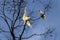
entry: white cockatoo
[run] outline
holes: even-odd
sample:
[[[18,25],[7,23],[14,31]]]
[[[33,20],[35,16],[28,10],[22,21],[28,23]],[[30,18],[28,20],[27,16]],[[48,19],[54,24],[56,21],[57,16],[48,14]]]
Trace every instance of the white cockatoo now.
[[[30,17],[27,17],[26,12],[26,8],[25,8],[23,16],[24,25],[26,25],[31,26],[30,21],[29,23]]]
[[[46,16],[45,16],[43,11],[41,10],[40,9],[40,14],[41,18],[45,20],[46,18]]]

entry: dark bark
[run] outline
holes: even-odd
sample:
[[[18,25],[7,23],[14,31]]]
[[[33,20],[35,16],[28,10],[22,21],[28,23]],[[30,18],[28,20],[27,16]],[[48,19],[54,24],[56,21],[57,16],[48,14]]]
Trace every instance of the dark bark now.
[[[22,32],[19,38],[19,40],[22,40],[22,37],[24,33],[25,29],[25,25],[26,26],[25,24]]]
[[[11,31],[11,35],[13,39],[14,40],[16,40],[15,37],[14,33],[12,32]]]
[[[11,28],[11,32],[10,32],[13,40],[16,40],[14,32],[14,28],[12,26]]]
[[[22,37],[26,28],[25,29],[26,24],[27,23],[25,23],[21,34],[19,38],[19,40],[22,40]],[[27,21],[26,20],[26,22],[27,22]]]
[[[16,19],[14,20],[14,24],[12,25],[15,25],[16,21],[17,21],[20,14],[20,11],[21,5],[23,2],[23,0],[21,0],[18,4],[18,13]]]

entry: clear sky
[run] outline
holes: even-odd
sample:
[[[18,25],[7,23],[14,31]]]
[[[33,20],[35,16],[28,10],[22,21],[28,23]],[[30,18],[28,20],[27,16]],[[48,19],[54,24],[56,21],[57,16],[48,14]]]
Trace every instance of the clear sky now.
[[[53,9],[49,9],[51,10],[47,12],[49,13],[46,14],[46,20],[45,21],[41,19],[39,20],[37,21],[39,22],[37,22],[33,24],[32,23],[32,28],[27,28],[24,34],[25,37],[26,35],[26,37],[32,34],[37,33],[42,33],[46,31],[47,29],[46,28],[50,25],[52,27],[56,28],[56,31],[57,35],[56,40],[60,40],[60,0],[54,0],[53,4],[54,4],[52,8]],[[33,14],[35,18],[36,16],[36,18],[40,16],[39,15],[38,9],[39,11],[40,9],[44,11],[43,9],[44,9],[41,3],[40,5],[38,2],[32,3],[32,0],[27,0],[28,4],[26,5],[27,9],[27,15],[30,16],[29,13],[29,12],[33,10],[35,12],[31,15],[33,16]],[[41,36],[34,36],[31,38],[26,40],[40,40],[44,38]],[[3,29],[7,29],[8,31],[7,27],[4,26],[8,26],[4,23],[5,22],[0,19],[0,25],[1,25]],[[5,40],[7,40],[3,34],[1,32],[0,34],[0,39]],[[2,0],[0,0],[0,1],[1,1]],[[11,16],[11,15],[10,14],[10,16]],[[48,40],[48,39],[47,38],[47,40]],[[53,39],[52,38],[52,40],[53,40]]]

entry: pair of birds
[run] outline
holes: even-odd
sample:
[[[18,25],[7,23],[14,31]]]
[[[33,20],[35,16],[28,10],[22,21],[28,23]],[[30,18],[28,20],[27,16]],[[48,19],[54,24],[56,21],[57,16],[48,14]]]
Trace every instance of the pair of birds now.
[[[26,25],[30,27],[31,27],[31,25],[29,21],[30,19],[31,18],[26,15],[26,8],[25,8],[23,16],[24,25]],[[40,17],[45,20],[46,18],[46,16],[45,16],[43,11],[40,10]]]

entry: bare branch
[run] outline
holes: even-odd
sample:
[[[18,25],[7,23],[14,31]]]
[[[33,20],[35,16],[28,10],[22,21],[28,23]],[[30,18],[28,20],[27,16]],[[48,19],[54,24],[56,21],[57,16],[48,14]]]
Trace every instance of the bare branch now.
[[[26,28],[24,27],[27,25],[24,25],[21,35],[19,36],[19,40],[22,40],[22,37]],[[25,22],[25,24],[26,24],[26,23]]]
[[[54,32],[55,30],[54,29],[52,30],[48,29],[45,33],[39,34],[33,34],[27,37],[22,37],[22,39],[28,39],[34,36],[46,36]]]
[[[5,17],[0,16],[2,19],[3,17],[3,19],[6,23],[7,24],[10,31],[11,31],[10,26],[7,20],[6,16],[4,12],[5,2],[7,0],[4,0],[3,7],[3,16]]]
[[[31,23],[32,24],[37,23],[35,22],[39,22],[37,21],[41,18],[39,17],[37,18],[32,19],[34,18],[32,18],[30,19]]]
[[[5,15],[7,19],[11,21],[13,20],[11,19],[7,16]],[[0,14],[0,15],[5,16],[2,14]]]
[[[9,23],[7,21],[4,17],[0,16],[6,23],[8,26],[10,30],[10,28]]]
[[[16,22],[17,21],[20,14],[20,11],[21,5],[23,2],[23,0],[20,0],[18,7],[18,13],[16,19],[14,21],[14,26]]]
[[[1,28],[0,29],[0,33],[3,32],[11,33],[8,31],[6,31]]]
[[[32,21],[35,21],[40,19],[40,17],[36,18],[31,19],[33,18],[29,19]]]
[[[18,25],[13,28],[15,29],[19,27],[24,25]]]
[[[45,34],[33,34],[28,37],[24,37],[21,39],[28,39],[34,36],[40,36]]]
[[[6,15],[6,18],[10,20],[11,22],[12,20],[8,17]]]

